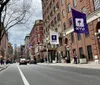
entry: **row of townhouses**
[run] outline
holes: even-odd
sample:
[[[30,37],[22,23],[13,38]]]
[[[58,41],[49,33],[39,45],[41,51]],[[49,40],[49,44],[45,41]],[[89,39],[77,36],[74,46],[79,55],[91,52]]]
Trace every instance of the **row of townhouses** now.
[[[93,61],[96,59],[100,60],[100,0],[41,0],[42,4],[42,10],[43,20],[36,20],[35,24],[34,24],[33,28],[30,33],[29,45],[30,45],[29,53],[31,57],[37,57],[37,59],[45,58],[45,57],[49,58],[47,60],[52,63],[53,61],[60,62],[61,62],[66,59],[66,62],[69,63],[73,60],[73,56],[76,55],[79,57],[77,58],[81,58],[81,55],[84,54],[84,57],[85,55],[87,61]],[[87,17],[88,29],[89,32],[85,34],[79,34],[74,32],[73,24],[72,19],[72,15],[71,8],[72,8],[80,12],[81,12],[85,13]],[[58,33],[59,37],[59,44],[57,45],[51,45],[50,42],[50,30],[52,30]]]
[[[8,34],[9,33],[5,32],[4,28],[2,32],[0,32],[1,33],[0,36],[4,31],[4,36],[2,38],[0,42],[0,59],[8,60],[12,61],[13,57],[13,49],[12,45],[8,40]]]

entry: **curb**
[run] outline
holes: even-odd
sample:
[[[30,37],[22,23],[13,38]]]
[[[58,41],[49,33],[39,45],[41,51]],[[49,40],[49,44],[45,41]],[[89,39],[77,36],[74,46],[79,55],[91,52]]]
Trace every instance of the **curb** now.
[[[74,64],[76,65],[74,65],[70,64],[72,65],[67,64],[69,65],[62,64],[64,65],[60,64],[48,64],[44,63],[44,64],[39,63],[39,65],[45,65],[56,66],[69,67],[71,67],[81,68],[92,69],[96,69],[100,70],[100,69],[99,65],[86,65],[82,64],[81,66],[79,65]]]

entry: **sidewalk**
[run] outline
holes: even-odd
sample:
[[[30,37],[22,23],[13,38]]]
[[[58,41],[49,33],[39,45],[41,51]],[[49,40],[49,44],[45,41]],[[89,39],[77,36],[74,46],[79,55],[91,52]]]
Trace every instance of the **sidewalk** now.
[[[93,69],[100,69],[100,64],[93,64],[95,63],[91,64],[77,64],[65,63],[37,63],[40,65],[45,65],[58,66],[71,67],[86,68]]]
[[[3,64],[5,65],[0,65],[0,71],[4,70],[5,69],[9,66],[9,64],[7,65]]]

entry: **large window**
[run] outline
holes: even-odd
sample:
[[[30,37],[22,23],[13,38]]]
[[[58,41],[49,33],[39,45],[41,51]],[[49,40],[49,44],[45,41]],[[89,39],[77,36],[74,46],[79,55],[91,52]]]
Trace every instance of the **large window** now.
[[[89,30],[86,34],[85,32],[85,36],[88,37],[89,37]]]
[[[62,45],[62,38],[59,38],[59,41],[61,47]]]
[[[72,18],[69,18],[70,27],[72,24]]]
[[[92,49],[91,45],[88,45],[87,47],[88,59],[91,60],[93,59]]]
[[[81,34],[79,33],[77,33],[77,36],[78,40],[81,40]]]
[[[79,55],[81,56],[83,53],[83,48],[81,46],[79,49]]]
[[[71,36],[71,40],[73,44],[74,41],[74,33],[72,31]]]
[[[73,55],[76,55],[76,49],[73,49]]]
[[[100,0],[94,0],[94,6],[95,10],[99,8],[100,8]]]
[[[65,10],[63,8],[62,12],[62,16],[65,17]]]
[[[75,8],[77,4],[77,0],[73,0],[73,5]]]

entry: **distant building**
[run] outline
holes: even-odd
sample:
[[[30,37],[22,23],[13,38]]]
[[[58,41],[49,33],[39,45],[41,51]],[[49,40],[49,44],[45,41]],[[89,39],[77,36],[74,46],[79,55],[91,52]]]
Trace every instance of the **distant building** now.
[[[21,58],[25,58],[25,45],[21,45],[20,48],[20,56]]]
[[[25,57],[29,59],[30,55],[29,57],[29,43],[30,35],[28,33],[25,37],[24,42],[25,40]]]
[[[14,57],[13,56],[13,48],[11,43],[9,42],[8,41],[8,45],[7,54],[7,59],[10,59],[8,60],[13,61]]]
[[[43,21],[41,20],[36,20],[34,25],[30,33],[30,41],[31,49],[31,53],[33,57],[37,57],[38,60],[43,57],[43,52],[41,52],[41,51],[44,46],[43,45]]]

